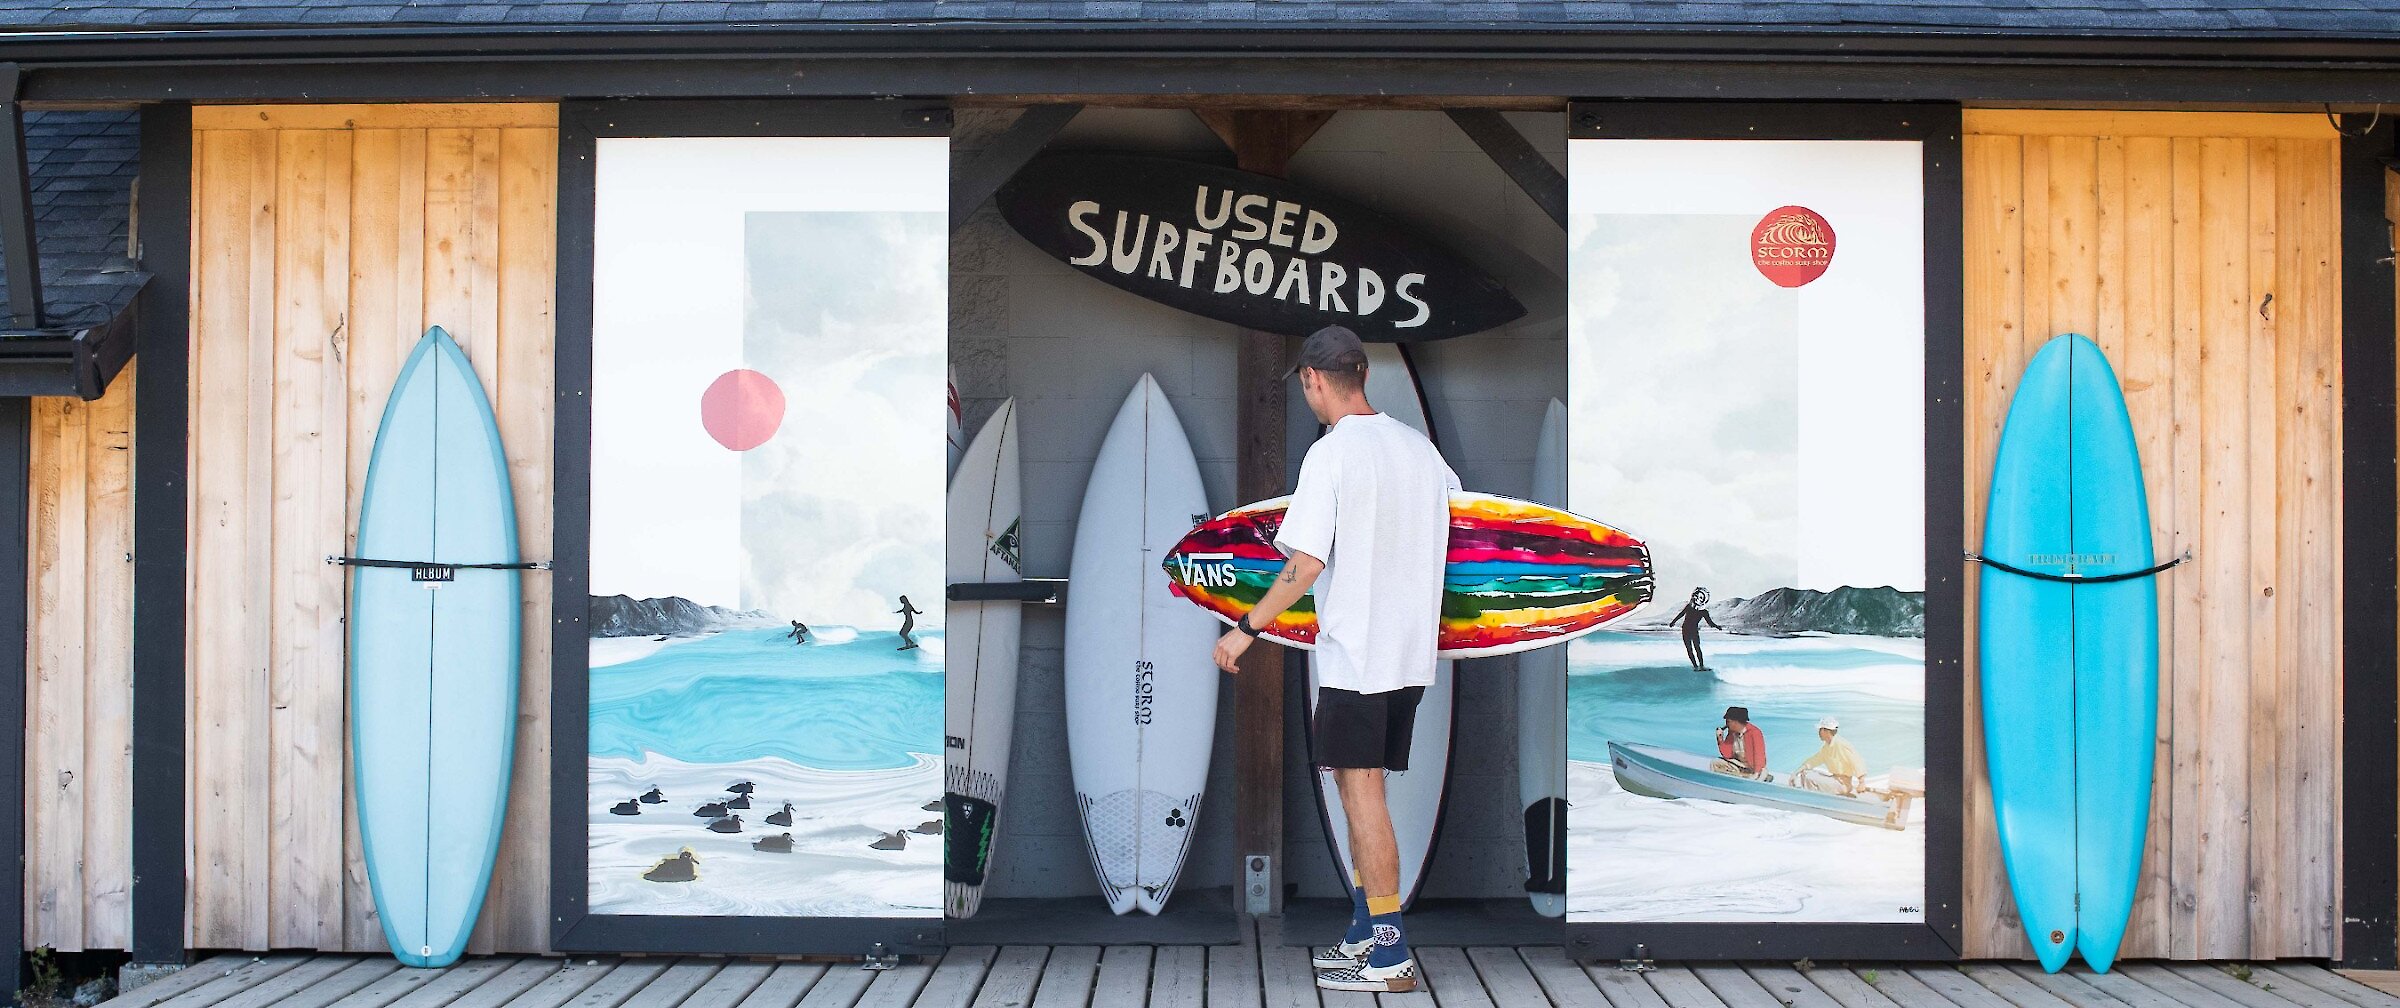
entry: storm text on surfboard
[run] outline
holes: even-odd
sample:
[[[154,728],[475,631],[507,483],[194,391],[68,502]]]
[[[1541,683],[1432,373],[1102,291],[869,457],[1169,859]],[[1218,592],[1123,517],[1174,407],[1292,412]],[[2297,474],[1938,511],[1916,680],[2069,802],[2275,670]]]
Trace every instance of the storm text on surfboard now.
[[[1134,722],[1139,725],[1149,725],[1152,720],[1152,706],[1155,675],[1154,664],[1147,660],[1136,660],[1135,665],[1134,696]]]

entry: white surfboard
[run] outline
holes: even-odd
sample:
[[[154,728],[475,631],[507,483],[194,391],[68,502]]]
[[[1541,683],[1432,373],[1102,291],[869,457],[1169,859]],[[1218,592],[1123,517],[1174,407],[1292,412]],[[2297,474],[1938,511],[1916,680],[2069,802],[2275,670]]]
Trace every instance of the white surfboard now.
[[[962,402],[957,389],[957,381],[954,368],[947,375],[946,422],[946,435],[947,449],[946,472],[954,479],[960,465],[964,448],[963,419]]]
[[[946,915],[957,919],[974,916],[991,867],[1005,791],[1015,717],[1021,608],[1018,602],[950,602],[947,609],[944,904]],[[1020,582],[1020,449],[1014,400],[1004,401],[965,451],[948,494],[946,578],[951,584]]]
[[[1565,760],[1566,646],[1556,646],[1518,654],[1518,764],[1527,864],[1526,890],[1536,912],[1557,918],[1565,913],[1566,764]],[[1533,462],[1532,500],[1563,509],[1567,498],[1567,413],[1564,404],[1555,398],[1548,403]]]
[[[1437,662],[1436,683],[1426,689],[1417,712],[1408,771],[1388,775],[1385,794],[1399,851],[1399,891],[1405,907],[1414,901],[1432,854],[1443,813],[1453,725],[1455,684],[1453,661]],[[1403,351],[1395,344],[1366,343],[1369,367],[1366,391],[1371,406],[1432,437],[1421,389]],[[1319,770],[1315,775],[1325,827],[1337,872],[1346,886],[1351,875],[1348,824],[1331,772]],[[1311,660],[1308,699],[1313,716],[1319,677]]]
[[[1064,670],[1071,773],[1097,878],[1113,912],[1161,912],[1184,865],[1203,797],[1216,723],[1219,676],[1210,656],[1218,626],[1205,612],[1170,594],[1162,563],[1174,544],[1210,514],[1192,448],[1166,397],[1153,378],[1145,373],[1124,402],[1102,444],[1083,498],[1071,562]]]

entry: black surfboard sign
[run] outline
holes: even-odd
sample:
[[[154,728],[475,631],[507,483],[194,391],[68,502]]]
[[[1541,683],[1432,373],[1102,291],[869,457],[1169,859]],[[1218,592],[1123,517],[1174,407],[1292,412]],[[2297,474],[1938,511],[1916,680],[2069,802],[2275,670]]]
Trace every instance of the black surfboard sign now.
[[[1265,175],[1181,160],[1136,155],[1059,153],[1037,157],[1000,189],[996,200],[1005,219],[1031,243],[1086,274],[1154,301],[1212,319],[1269,332],[1303,336],[1329,324],[1346,325],[1370,341],[1403,342],[1438,340],[1486,330],[1524,316],[1525,309],[1499,280],[1446,248],[1428,242],[1375,211]]]

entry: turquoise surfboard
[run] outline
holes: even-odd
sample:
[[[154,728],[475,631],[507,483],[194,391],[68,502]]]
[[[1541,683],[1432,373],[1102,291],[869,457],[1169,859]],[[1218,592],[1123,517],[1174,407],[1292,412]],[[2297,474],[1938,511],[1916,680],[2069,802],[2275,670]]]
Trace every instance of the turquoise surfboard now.
[[[367,874],[386,939],[400,962],[421,967],[447,966],[461,955],[483,902],[501,834],[512,756],[518,685],[520,572],[497,569],[418,570],[407,567],[356,566],[350,598],[350,687],[357,807]],[[447,565],[517,563],[518,553],[511,487],[493,410],[465,354],[444,329],[428,329],[400,371],[378,428],[366,476],[354,554],[359,559]]]
[[[2064,584],[1986,565],[1979,571],[1979,646],[1984,740],[1999,840],[2023,925],[2043,966],[2054,973],[2076,952],[2102,973],[2114,962],[2134,900],[2150,807],[2157,700],[2156,578]],[[1981,550],[1986,559],[2047,575],[2097,578],[2152,567],[2151,529],[2137,444],[2116,378],[2099,347],[2081,335],[2067,334],[2049,341],[2028,364],[2011,406],[1995,457]]]

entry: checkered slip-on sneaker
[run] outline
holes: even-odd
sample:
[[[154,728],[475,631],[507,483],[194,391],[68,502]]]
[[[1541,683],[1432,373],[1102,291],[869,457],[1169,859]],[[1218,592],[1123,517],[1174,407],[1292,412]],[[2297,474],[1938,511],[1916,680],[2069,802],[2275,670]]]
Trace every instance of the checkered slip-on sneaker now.
[[[1354,967],[1319,969],[1316,975],[1316,986],[1328,990],[1382,993],[1407,993],[1417,989],[1418,979],[1416,964],[1413,957],[1389,967],[1376,967],[1362,963]]]
[[[1356,967],[1364,964],[1368,951],[1373,947],[1373,938],[1354,943],[1344,942],[1330,946],[1320,946],[1312,949],[1313,966],[1317,969],[1340,969]]]

